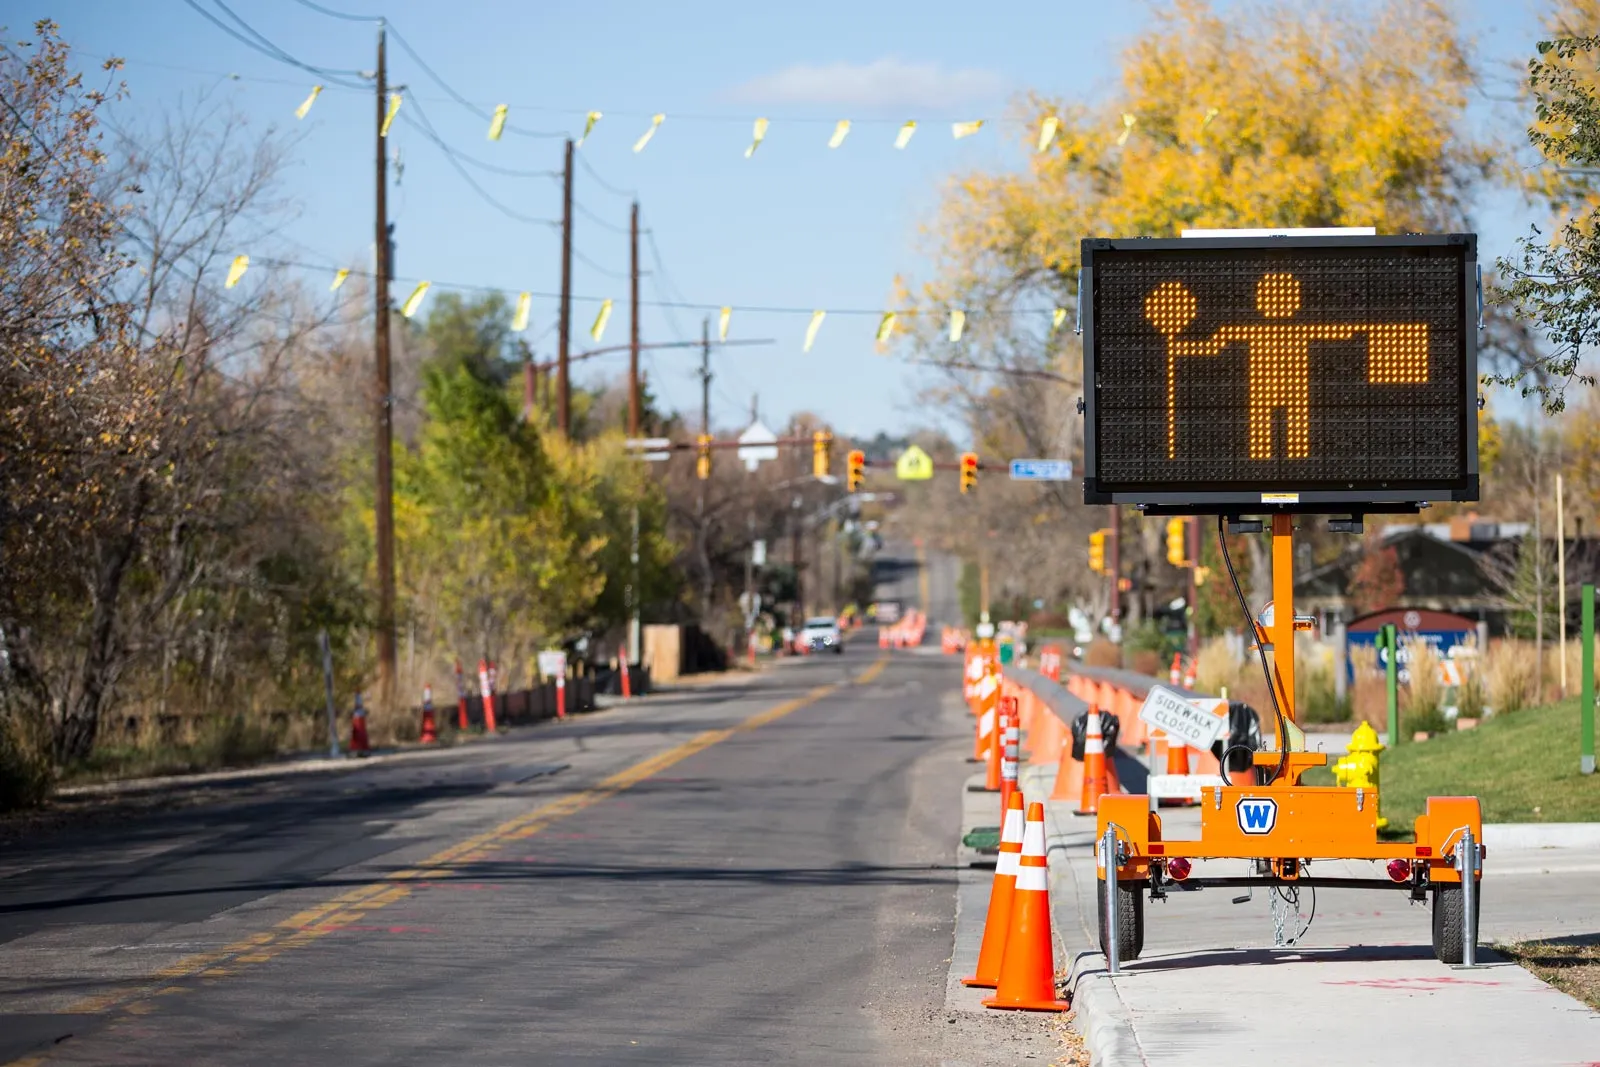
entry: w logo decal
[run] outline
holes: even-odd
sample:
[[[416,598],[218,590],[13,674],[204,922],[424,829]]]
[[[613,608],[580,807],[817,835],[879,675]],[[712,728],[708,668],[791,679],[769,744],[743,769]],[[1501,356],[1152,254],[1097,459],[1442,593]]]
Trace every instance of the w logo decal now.
[[[1248,835],[1262,835],[1270,833],[1275,825],[1277,813],[1277,802],[1269,798],[1245,798],[1239,799],[1236,808],[1236,814],[1239,830]]]

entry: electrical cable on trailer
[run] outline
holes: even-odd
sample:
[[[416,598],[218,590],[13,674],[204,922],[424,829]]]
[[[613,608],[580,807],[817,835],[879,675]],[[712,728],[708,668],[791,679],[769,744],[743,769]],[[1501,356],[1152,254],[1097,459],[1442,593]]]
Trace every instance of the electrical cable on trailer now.
[[[1276,688],[1267,662],[1264,644],[1257,632],[1256,648],[1274,713],[1276,717],[1280,754],[1280,759],[1271,780],[1275,781],[1283,775],[1288,763],[1288,737],[1287,722],[1279,704]],[[1249,632],[1256,633],[1256,624],[1239,582],[1226,541],[1226,517],[1218,514],[1218,538],[1220,551],[1234,591],[1244,617],[1246,627]]]

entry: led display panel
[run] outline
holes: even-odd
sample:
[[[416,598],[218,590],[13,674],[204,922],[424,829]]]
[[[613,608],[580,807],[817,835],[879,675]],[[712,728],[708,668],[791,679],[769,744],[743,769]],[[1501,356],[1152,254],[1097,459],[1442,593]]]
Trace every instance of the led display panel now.
[[[1086,502],[1141,504],[1167,510],[1408,510],[1423,502],[1477,499],[1475,327],[1479,300],[1474,235],[1398,237],[1257,237],[1160,240],[1087,240],[1082,244],[1086,383]]]

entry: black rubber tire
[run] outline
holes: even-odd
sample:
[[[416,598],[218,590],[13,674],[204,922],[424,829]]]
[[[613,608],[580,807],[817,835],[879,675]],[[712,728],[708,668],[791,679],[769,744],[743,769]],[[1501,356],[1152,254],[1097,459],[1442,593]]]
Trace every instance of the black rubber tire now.
[[[1118,954],[1119,964],[1137,959],[1142,952],[1144,941],[1144,900],[1143,883],[1136,881],[1118,881],[1115,897],[1118,910]],[[1103,903],[1097,909],[1099,916],[1099,936],[1102,952],[1108,954],[1109,942],[1105,910]],[[1101,883],[1097,882],[1097,891],[1101,890]]]
[[[1462,922],[1464,914],[1464,896],[1460,883],[1442,883],[1435,889],[1432,907],[1432,946],[1437,959],[1445,964],[1456,965],[1463,962],[1464,948],[1462,933]],[[1481,903],[1483,884],[1481,879],[1477,882],[1474,900],[1475,911],[1481,914]]]

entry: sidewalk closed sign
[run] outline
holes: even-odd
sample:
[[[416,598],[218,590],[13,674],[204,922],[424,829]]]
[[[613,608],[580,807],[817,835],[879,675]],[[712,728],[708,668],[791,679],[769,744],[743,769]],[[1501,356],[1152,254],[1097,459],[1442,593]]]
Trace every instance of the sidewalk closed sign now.
[[[1159,729],[1188,746],[1202,749],[1210,747],[1225,727],[1226,720],[1184,699],[1174,692],[1161,686],[1152,686],[1138,717],[1148,725]]]

